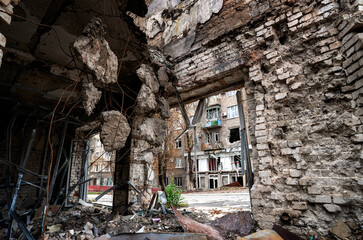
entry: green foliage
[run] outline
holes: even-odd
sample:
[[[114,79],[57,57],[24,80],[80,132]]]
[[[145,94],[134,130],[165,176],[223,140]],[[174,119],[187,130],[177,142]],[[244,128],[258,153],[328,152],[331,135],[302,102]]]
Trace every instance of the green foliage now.
[[[178,189],[179,188],[175,185],[174,181],[173,177],[171,183],[167,186],[165,188],[165,192],[167,196],[167,200],[169,205],[173,205],[176,207],[181,205],[182,203],[180,202],[184,199],[181,195],[183,191],[184,190]]]

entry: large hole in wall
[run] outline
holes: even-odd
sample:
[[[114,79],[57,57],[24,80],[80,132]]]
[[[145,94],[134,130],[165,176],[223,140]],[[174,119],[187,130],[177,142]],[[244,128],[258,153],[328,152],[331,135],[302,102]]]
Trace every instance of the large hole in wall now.
[[[181,107],[171,109],[171,116],[168,122],[167,136],[165,143],[166,148],[161,152],[164,157],[163,162],[159,162],[159,174],[164,176],[159,176],[159,180],[164,179],[165,186],[173,180],[177,187],[187,192],[195,188],[207,191],[211,191],[209,199],[222,198],[227,202],[234,198],[228,189],[235,189],[238,200],[236,200],[238,207],[246,210],[250,210],[250,200],[247,185],[246,174],[242,174],[241,151],[240,121],[237,101],[237,90],[244,92],[244,88],[216,94],[206,98],[203,107],[197,112],[199,101],[185,104],[185,109],[191,124],[195,124],[195,128],[186,128],[187,124],[182,115]],[[204,206],[213,206],[208,200],[195,201],[199,197],[193,193],[189,193],[185,195],[185,202],[191,206],[196,208]],[[242,104],[247,112],[247,99],[242,97]],[[221,193],[221,189],[227,189],[225,193]],[[199,121],[194,117],[201,116]],[[217,204],[212,207],[222,207]],[[159,188],[163,184],[159,181]],[[230,203],[232,207],[235,203]]]

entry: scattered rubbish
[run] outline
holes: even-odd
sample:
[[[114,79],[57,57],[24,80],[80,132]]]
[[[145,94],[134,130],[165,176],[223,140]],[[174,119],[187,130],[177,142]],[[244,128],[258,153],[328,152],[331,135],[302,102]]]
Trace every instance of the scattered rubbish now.
[[[153,222],[158,222],[162,220],[159,218],[152,218]]]
[[[48,226],[47,228],[49,233],[53,233],[61,231],[61,229],[62,225],[60,224],[55,224],[57,225]]]
[[[92,207],[93,205],[84,201],[85,200],[79,199],[79,201],[78,201],[82,206],[87,207]]]
[[[144,233],[140,234],[124,234],[117,236],[111,238],[110,240],[206,240],[208,239],[206,235],[202,234],[182,233]]]
[[[274,231],[272,230],[262,230],[257,232],[239,239],[237,240],[284,240],[281,236]]]
[[[135,233],[143,233],[145,230],[145,226],[144,226]]]
[[[94,229],[93,228],[93,224],[89,222],[87,222],[84,226],[84,230],[86,231]]]

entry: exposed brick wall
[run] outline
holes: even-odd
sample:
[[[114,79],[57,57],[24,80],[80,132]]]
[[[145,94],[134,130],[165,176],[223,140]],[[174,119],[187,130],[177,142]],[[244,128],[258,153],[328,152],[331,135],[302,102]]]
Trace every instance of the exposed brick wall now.
[[[251,154],[255,171],[255,183],[252,189],[252,203],[254,216],[260,228],[271,228],[274,223],[280,223],[280,216],[286,212],[290,217],[290,225],[283,225],[302,235],[315,232],[326,235],[331,227],[340,220],[347,221],[353,220],[357,224],[362,221],[362,150],[363,137],[362,132],[362,65],[361,28],[350,23],[362,14],[360,1],[243,1],[232,0],[224,2],[224,7],[205,24],[199,26],[194,43],[188,53],[174,60],[175,72],[178,77],[182,91],[186,92],[199,85],[213,83],[226,73],[241,69],[246,72],[248,78],[241,76],[241,84],[246,87],[248,102],[248,117],[253,148]]]

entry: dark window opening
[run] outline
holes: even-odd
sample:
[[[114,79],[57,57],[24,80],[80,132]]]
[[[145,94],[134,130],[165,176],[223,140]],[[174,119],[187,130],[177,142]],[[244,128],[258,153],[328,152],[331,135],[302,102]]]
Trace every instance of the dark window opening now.
[[[241,169],[241,163],[240,156],[234,156],[234,165],[237,169]]]
[[[176,186],[181,187],[182,187],[182,178],[181,177],[177,177],[176,176],[175,181]]]
[[[209,184],[209,188],[212,189],[218,188],[218,178],[212,177],[208,180],[210,181]]]
[[[229,142],[232,143],[236,141],[240,140],[240,133],[239,128],[233,128],[235,129],[230,129],[230,135]]]

